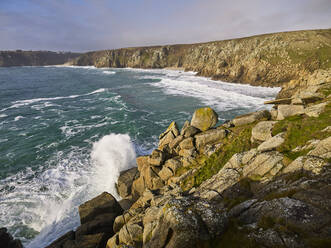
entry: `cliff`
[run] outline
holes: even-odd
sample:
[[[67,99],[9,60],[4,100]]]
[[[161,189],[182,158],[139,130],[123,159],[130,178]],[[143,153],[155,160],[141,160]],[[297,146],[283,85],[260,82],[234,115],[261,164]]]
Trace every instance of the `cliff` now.
[[[0,51],[0,67],[21,66],[34,66],[55,65],[59,65],[64,64],[77,57],[82,54],[77,53],[63,52],[39,51],[24,51],[19,50],[15,51]]]
[[[168,67],[183,68],[186,70],[198,72],[199,75],[229,82],[247,83],[252,85],[279,86],[294,79],[310,74],[317,69],[327,69],[331,67],[331,29],[318,30],[287,32],[261,35],[245,38],[196,44],[174,45],[128,48],[90,52],[82,55],[75,60],[72,64],[79,65],[93,65],[97,67],[122,67],[145,68],[164,68]]]

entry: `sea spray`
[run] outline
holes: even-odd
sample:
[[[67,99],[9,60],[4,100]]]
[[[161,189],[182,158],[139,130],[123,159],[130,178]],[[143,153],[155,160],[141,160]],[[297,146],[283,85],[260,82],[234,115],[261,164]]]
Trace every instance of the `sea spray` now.
[[[95,177],[96,182],[95,183],[96,190],[101,192],[103,191],[107,191],[118,197],[115,187],[115,184],[119,176],[121,171],[131,168],[135,165],[135,160],[136,156],[134,147],[130,140],[129,135],[125,134],[111,134],[105,136],[98,141],[94,143],[91,155],[92,160],[95,167],[96,172]]]
[[[115,187],[116,182],[120,172],[134,166],[136,156],[134,148],[129,135],[125,134],[111,134],[103,137],[94,143],[92,149],[90,156],[90,161],[85,161],[85,165],[77,166],[78,170],[71,167],[67,168],[60,166],[48,170],[43,173],[43,180],[46,180],[54,196],[38,197],[41,201],[36,210],[39,221],[30,224],[30,228],[41,232],[27,247],[34,248],[45,246],[58,237],[70,230],[75,228],[79,225],[78,208],[79,205],[105,191],[109,192],[116,197],[118,197]],[[68,158],[67,163],[78,162],[72,158]]]

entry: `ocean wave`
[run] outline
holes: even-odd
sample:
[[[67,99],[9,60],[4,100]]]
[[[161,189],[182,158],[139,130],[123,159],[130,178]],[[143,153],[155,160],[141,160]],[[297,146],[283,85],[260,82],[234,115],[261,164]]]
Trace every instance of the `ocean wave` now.
[[[102,73],[109,75],[113,75],[117,73],[114,71],[102,71]]]
[[[280,88],[262,87],[232,83],[228,83],[220,81],[215,81],[208,78],[195,76],[192,72],[184,72],[168,70],[165,70],[163,75],[143,75],[138,78],[145,79],[158,80],[155,82],[150,82],[149,84],[155,87],[161,88],[165,94],[172,95],[179,95],[188,96],[200,99],[203,103],[203,104],[215,107],[218,111],[230,110],[236,108],[249,108],[253,109],[265,108],[262,103],[267,99],[272,98],[279,92]]]
[[[16,116],[14,119],[15,122],[20,120],[21,119],[25,117],[22,116]]]
[[[15,230],[14,236],[22,239],[26,248],[31,248],[44,247],[54,240],[70,230],[76,228],[79,224],[79,219],[77,207],[84,202],[105,191],[106,191],[118,197],[115,187],[115,183],[119,175],[120,171],[130,168],[135,165],[135,149],[128,134],[111,134],[105,136],[98,141],[94,143],[89,155],[87,148],[71,147],[70,152],[58,152],[47,162],[39,167],[36,171],[28,167],[23,171],[0,181],[0,226],[6,226],[11,230]],[[27,233],[34,235],[39,234],[30,242],[25,238]]]
[[[33,104],[38,102],[47,101],[52,101],[64,99],[71,99],[80,97],[85,96],[87,96],[104,92],[108,89],[104,88],[101,88],[96,90],[85,94],[79,95],[61,96],[57,97],[45,98],[38,98],[22,100],[14,101],[12,103],[13,105],[4,109],[0,110],[0,112],[3,112],[9,109],[16,108]],[[47,106],[51,106],[53,105],[49,105]]]

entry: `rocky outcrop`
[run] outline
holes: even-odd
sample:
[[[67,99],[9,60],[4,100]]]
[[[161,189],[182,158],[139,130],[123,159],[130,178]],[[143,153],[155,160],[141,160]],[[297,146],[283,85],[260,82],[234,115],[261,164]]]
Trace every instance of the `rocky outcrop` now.
[[[258,111],[237,117],[216,127],[217,115],[210,109],[197,110],[190,121],[186,121],[181,129],[173,121],[159,137],[158,147],[149,155],[136,158],[137,168],[121,173],[117,186],[124,200],[130,202],[123,212],[111,195],[104,194],[80,206],[82,225],[58,240],[53,247],[77,247],[82,244],[86,247],[129,247],[175,248],[180,247],[329,247],[331,232],[330,226],[331,220],[331,163],[331,131],[330,126],[331,106],[330,99],[331,85],[330,70],[319,70],[302,81],[294,83],[295,87],[286,86],[291,95],[265,103],[273,105],[272,109]]]
[[[69,62],[81,55],[80,53],[62,52],[40,51],[25,51],[17,50],[15,51],[0,51],[0,67],[21,66],[34,66],[57,65],[61,65]]]
[[[319,30],[288,32],[261,35],[238,39],[195,44],[158,46],[150,47],[123,48],[121,49],[92,52],[84,54],[75,60],[74,64],[79,65],[94,65],[98,67],[113,67],[152,68],[164,68],[168,67],[179,68],[183,68],[186,70],[198,72],[198,75],[210,77],[217,80],[232,82],[248,83],[254,85],[275,86],[279,86],[291,80],[298,80],[301,76],[310,74],[317,69],[326,69],[330,68],[330,58],[331,40],[330,29]]]
[[[21,244],[20,240],[14,239],[10,233],[8,233],[6,228],[0,228],[0,244],[2,248],[23,248],[22,244]]]
[[[105,192],[79,206],[79,212],[81,224],[75,231],[70,231],[48,246],[50,248],[78,248],[82,247],[87,248],[104,248],[108,239],[114,235],[113,226],[114,221],[117,216],[122,214],[123,210],[119,204],[116,200],[111,194]]]
[[[216,112],[212,109],[209,107],[204,107],[206,108],[201,108],[196,110],[193,115],[191,122],[191,126],[195,127],[201,130],[201,131],[205,131],[215,126],[218,121],[218,116]]]

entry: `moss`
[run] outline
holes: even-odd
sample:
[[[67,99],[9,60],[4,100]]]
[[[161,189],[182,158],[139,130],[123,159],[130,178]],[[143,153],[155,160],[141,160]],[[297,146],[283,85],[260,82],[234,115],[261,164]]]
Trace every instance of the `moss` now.
[[[305,150],[297,152],[291,151],[298,146],[304,146],[309,140],[314,139],[323,139],[329,136],[329,132],[322,132],[323,129],[330,125],[331,121],[331,104],[329,103],[326,107],[324,112],[318,117],[309,117],[305,115],[298,115],[289,117],[283,120],[276,123],[271,134],[275,135],[281,132],[286,132],[285,137],[285,141],[278,149],[278,151],[283,153],[288,159],[293,160],[300,156],[307,154],[309,150]]]
[[[219,171],[228,161],[234,154],[246,151],[252,148],[252,145],[250,140],[251,136],[251,131],[254,124],[239,127],[231,128],[232,133],[226,138],[221,146],[218,151],[217,151],[208,158],[204,162],[201,167],[194,176],[194,186],[198,186],[204,181],[208,179]]]

